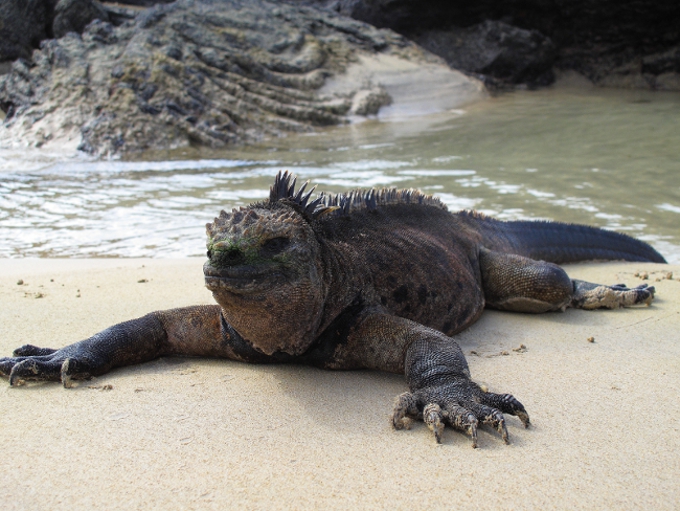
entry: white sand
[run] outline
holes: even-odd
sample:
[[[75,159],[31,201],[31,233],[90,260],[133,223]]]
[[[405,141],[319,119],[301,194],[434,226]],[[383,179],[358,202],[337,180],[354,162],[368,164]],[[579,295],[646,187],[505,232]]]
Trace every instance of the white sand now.
[[[347,71],[328,80],[320,92],[324,94],[344,93],[374,86],[381,86],[391,97],[394,103],[380,109],[378,116],[381,120],[399,120],[457,109],[468,104],[488,98],[488,94],[482,82],[451,68],[442,60],[431,55],[428,60],[413,57],[409,60],[396,55],[384,54],[360,54],[356,63],[350,66]]]
[[[568,267],[572,276],[603,282],[638,284],[635,270],[675,271],[679,280],[654,281],[662,273],[651,273],[659,296],[653,306],[617,311],[572,311],[534,316],[490,311],[459,339],[469,359],[473,376],[494,391],[513,393],[527,406],[534,426],[525,431],[515,417],[508,420],[512,443],[506,447],[492,431],[480,433],[480,448],[473,451],[466,436],[448,430],[439,446],[421,423],[409,431],[393,431],[389,422],[393,397],[405,389],[402,377],[374,372],[328,372],[297,366],[255,366],[220,360],[172,358],[118,370],[68,391],[54,383],[12,388],[0,380],[0,441],[3,457],[0,485],[2,510],[119,509],[428,509],[677,509],[680,501],[680,342],[680,268],[648,264],[590,264]],[[0,261],[0,354],[7,355],[24,342],[55,347],[83,338],[113,323],[160,308],[211,302],[210,293],[202,287],[201,260],[21,260]],[[511,351],[522,343],[528,348],[525,353]],[[110,384],[113,390],[89,388]]]

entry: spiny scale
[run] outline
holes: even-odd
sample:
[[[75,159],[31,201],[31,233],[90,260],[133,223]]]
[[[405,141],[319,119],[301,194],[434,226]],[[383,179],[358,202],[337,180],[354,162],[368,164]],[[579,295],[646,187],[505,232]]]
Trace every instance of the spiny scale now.
[[[446,206],[437,198],[414,189],[408,189],[354,190],[344,194],[325,195],[321,192],[315,200],[309,202],[310,197],[316,187],[312,188],[306,195],[302,195],[309,182],[305,182],[299,190],[295,193],[295,186],[297,178],[287,171],[280,171],[275,178],[275,182],[270,189],[270,203],[285,199],[298,205],[304,214],[310,218],[315,219],[323,215],[340,216],[346,216],[357,210],[374,210],[381,206],[403,204],[416,204],[435,207],[446,210]]]
[[[296,194],[295,189],[297,178],[287,171],[283,172],[279,171],[276,176],[274,185],[270,189],[270,202],[275,202],[281,199],[286,199],[291,201],[300,206],[304,214],[313,218],[316,209],[322,202],[322,194],[316,199],[309,204],[308,201],[316,187],[313,187],[306,195],[302,195],[309,181],[305,182]]]

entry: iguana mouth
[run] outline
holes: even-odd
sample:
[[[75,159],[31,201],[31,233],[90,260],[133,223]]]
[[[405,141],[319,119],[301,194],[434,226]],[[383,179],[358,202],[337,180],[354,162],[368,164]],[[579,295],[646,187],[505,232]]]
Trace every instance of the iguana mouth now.
[[[216,268],[211,265],[210,262],[206,262],[204,266],[205,285],[210,290],[215,292],[222,291],[228,291],[238,293],[245,293],[257,291],[274,286],[281,282],[282,276],[278,271],[270,266],[264,267],[260,267],[249,265],[242,265],[233,267],[221,268]]]

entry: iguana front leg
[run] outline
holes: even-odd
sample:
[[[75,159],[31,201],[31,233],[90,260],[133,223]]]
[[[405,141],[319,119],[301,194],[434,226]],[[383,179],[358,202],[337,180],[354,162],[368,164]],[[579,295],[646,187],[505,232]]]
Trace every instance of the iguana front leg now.
[[[490,424],[499,432],[506,444],[509,440],[503,413],[518,416],[524,425],[528,427],[529,417],[523,405],[510,394],[496,394],[483,391],[480,386],[471,380],[468,365],[461,349],[454,339],[438,331],[409,320],[379,311],[366,311],[348,336],[347,342],[341,344],[335,354],[338,368],[361,367],[405,373],[410,391],[397,397],[392,418],[393,426],[397,429],[409,428],[412,419],[423,420],[433,432],[436,440],[440,443],[445,423],[471,435],[473,447],[477,447],[477,429],[479,424]]]
[[[0,376],[8,377],[11,386],[21,385],[28,381],[61,381],[65,387],[71,387],[73,381],[103,374],[116,367],[142,363],[167,354],[201,355],[221,354],[220,306],[198,306],[154,312],[142,317],[114,325],[84,340],[58,349],[40,348],[28,344],[14,351],[13,357],[0,358]]]
[[[453,339],[442,334],[422,336],[413,342],[408,349],[405,362],[405,371],[410,391],[399,396],[395,402],[393,424],[396,429],[409,428],[409,418],[420,416],[433,432],[437,441],[440,443],[445,421],[454,428],[468,433],[472,439],[472,446],[477,448],[477,429],[479,424],[489,424],[497,430],[505,442],[510,442],[503,413],[517,416],[526,428],[530,423],[529,416],[522,404],[510,394],[498,394],[486,392],[477,384],[471,380],[468,366],[461,349]]]

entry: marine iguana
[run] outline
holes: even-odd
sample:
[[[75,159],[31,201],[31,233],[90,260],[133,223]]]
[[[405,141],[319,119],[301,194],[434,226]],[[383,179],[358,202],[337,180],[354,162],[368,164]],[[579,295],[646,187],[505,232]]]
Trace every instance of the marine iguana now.
[[[464,354],[452,336],[474,323],[486,307],[530,313],[564,310],[568,307],[594,309],[649,304],[654,296],[654,287],[605,286],[572,279],[556,264],[595,259],[666,262],[651,246],[625,235],[586,226],[542,221],[499,221],[471,211],[452,213],[436,198],[414,190],[382,189],[311,197],[313,190],[304,194],[306,183],[297,191],[292,174],[278,172],[268,200],[220,214],[207,228],[207,261],[204,266],[205,283],[219,305],[190,307],[152,312],[140,318],[117,324],[85,340],[57,349],[22,346],[10,357],[0,359],[0,372],[14,386],[30,381],[60,381],[69,388],[74,380],[100,375],[118,367],[148,361],[164,355],[212,356],[252,363],[303,363],[329,369],[367,368],[405,374],[409,390],[395,399],[392,423],[396,429],[408,428],[413,418],[423,420],[440,443],[445,423],[470,435],[476,448],[478,423],[493,425],[507,444],[508,436],[504,414],[516,415],[526,428],[531,422],[524,406],[512,395],[486,392],[472,380]]]

